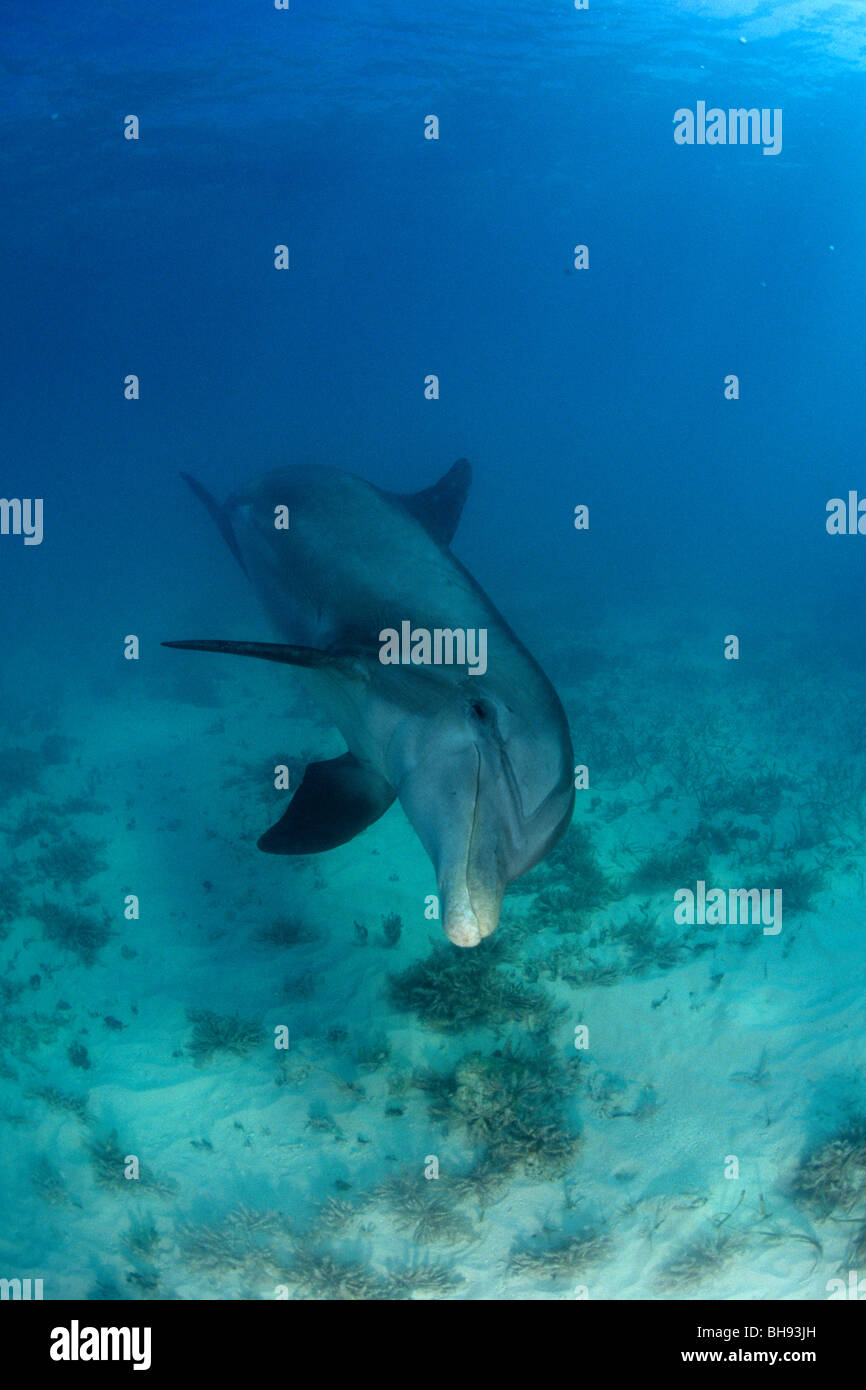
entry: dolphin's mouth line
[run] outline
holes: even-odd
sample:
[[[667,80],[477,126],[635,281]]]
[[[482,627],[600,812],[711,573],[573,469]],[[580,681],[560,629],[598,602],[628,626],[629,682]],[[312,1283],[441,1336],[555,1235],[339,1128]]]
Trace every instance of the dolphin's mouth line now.
[[[520,788],[495,713],[489,702],[482,699],[473,699],[470,706],[477,717],[484,718],[486,735],[498,752],[502,768],[511,794],[518,810],[521,821],[526,821],[525,810]],[[480,763],[481,751],[477,742],[474,746]],[[477,784],[476,791],[476,807],[480,789]]]
[[[473,746],[476,756],[476,780],[473,809],[473,815],[466,858],[466,888],[470,903],[475,911],[472,901],[472,892],[470,880],[471,867],[479,823],[479,810],[481,783],[481,753],[476,742]]]

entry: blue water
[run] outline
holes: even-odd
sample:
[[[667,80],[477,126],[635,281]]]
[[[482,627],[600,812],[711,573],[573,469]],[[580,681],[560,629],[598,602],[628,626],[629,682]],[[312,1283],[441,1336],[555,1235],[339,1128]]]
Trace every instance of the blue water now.
[[[43,1277],[46,1297],[528,1297],[823,1297],[866,1213],[860,937],[865,780],[863,535],[828,536],[826,505],[864,482],[866,37],[861,4],[798,5],[443,3],[416,14],[399,3],[279,12],[262,3],[70,5],[2,6],[1,133],[3,497],[44,499],[43,544],[1,535],[0,792],[3,1027],[0,1277]],[[281,669],[245,669],[161,650],[161,640],[199,635],[272,640],[272,629],[179,472],[193,473],[219,498],[271,468],[326,463],[403,493],[426,487],[464,455],[475,478],[454,548],[557,685],[591,788],[579,793],[572,847],[510,890],[492,968],[549,1000],[439,1027],[420,1010],[396,1005],[387,981],[441,950],[442,930],[423,916],[431,869],[399,808],[352,845],[300,864],[260,856],[254,840],[280,813],[273,762],[336,756],[341,740]],[[800,879],[780,939],[731,927],[658,950],[672,936],[671,895],[701,870],[725,888]],[[558,1162],[491,1155],[483,1120],[495,1104],[488,1069],[506,1044],[521,1047],[544,1113],[580,1139]],[[783,110],[783,147],[676,145],[673,113],[697,105]],[[276,1072],[269,1038],[202,1054],[191,1015],[204,1010],[293,1036]],[[808,1184],[838,1135],[859,1178],[851,1191]],[[261,928],[287,914],[308,924],[299,941],[261,939]],[[437,1276],[399,1285],[419,1243]],[[110,926],[91,949],[63,910]],[[459,1183],[483,1163],[499,1170],[482,1196]],[[737,1239],[719,1251],[714,1218],[732,1208]],[[139,1155],[143,1178],[115,1177],[116,1155]],[[664,1210],[665,1238],[645,1247],[648,1213]],[[636,949],[627,923],[651,920],[653,946]],[[396,911],[404,923],[397,945],[384,944],[381,921]],[[585,896],[587,847],[607,886]],[[445,1212],[418,1232],[434,1189]],[[574,1028],[587,1021],[591,1045],[575,1056]],[[740,1154],[739,1180],[721,1177],[728,1153]],[[440,1157],[441,1187],[424,1174],[427,1154]],[[141,897],[140,920],[123,918],[128,893]],[[140,660],[123,660],[126,635],[140,638]],[[328,1199],[354,1204],[322,1226]],[[290,270],[274,269],[276,245],[290,247]],[[727,635],[740,637],[739,661],[724,660]],[[589,530],[574,530],[576,505],[589,506]],[[589,246],[589,269],[574,269],[575,245]]]

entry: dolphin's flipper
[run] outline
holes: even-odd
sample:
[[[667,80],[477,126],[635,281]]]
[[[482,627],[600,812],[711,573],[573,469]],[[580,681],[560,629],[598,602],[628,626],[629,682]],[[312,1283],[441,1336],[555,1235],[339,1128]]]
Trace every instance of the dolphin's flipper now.
[[[450,545],[457,528],[468,493],[472,478],[471,467],[466,459],[458,459],[437,483],[428,488],[413,494],[388,494],[412,514],[438,543],[446,547]]]
[[[228,547],[245,575],[250,578],[233,530],[229,516],[224,507],[193,477],[185,472],[180,473],[194,494],[202,503],[216,524]]]
[[[312,854],[331,849],[351,840],[384,814],[395,798],[395,791],[379,773],[363,765],[349,752],[337,758],[308,765],[301,784],[281,819],[258,840],[258,847],[268,853],[288,855]]]

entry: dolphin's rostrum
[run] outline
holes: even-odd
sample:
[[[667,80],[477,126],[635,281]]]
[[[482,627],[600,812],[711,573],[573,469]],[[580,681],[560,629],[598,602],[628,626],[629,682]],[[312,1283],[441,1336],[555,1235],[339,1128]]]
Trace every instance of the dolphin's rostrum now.
[[[297,466],[275,472],[236,492],[222,507],[192,477],[186,479],[213,517],[285,642],[179,641],[166,646],[250,656],[291,665],[341,732],[349,750],[337,759],[310,764],[284,815],[259,841],[260,849],[277,854],[311,854],[354,839],[398,798],[435,867],[444,931],[457,946],[474,946],[496,928],[505,887],[544,857],[567,829],[573,806],[573,757],[566,717],[551,683],[474,580],[448,550],[471,482],[470,466],[461,459],[433,487],[409,496],[394,495],[336,469]],[[457,665],[382,664],[380,634],[409,621],[414,630],[485,631],[488,661],[483,675]],[[288,526],[275,526],[276,516],[288,517]]]

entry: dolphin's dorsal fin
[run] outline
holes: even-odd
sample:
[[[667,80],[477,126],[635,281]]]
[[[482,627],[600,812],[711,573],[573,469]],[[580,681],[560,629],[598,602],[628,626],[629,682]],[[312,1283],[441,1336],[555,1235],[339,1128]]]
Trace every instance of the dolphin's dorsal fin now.
[[[301,784],[280,820],[258,840],[259,849],[272,854],[297,855],[318,853],[348,842],[382,816],[395,799],[396,792],[379,773],[358,761],[353,754],[347,753],[333,760],[308,764]]]
[[[388,494],[414,516],[435,540],[443,546],[449,546],[457,528],[471,483],[471,467],[466,459],[461,458],[431,487],[412,494]]]

